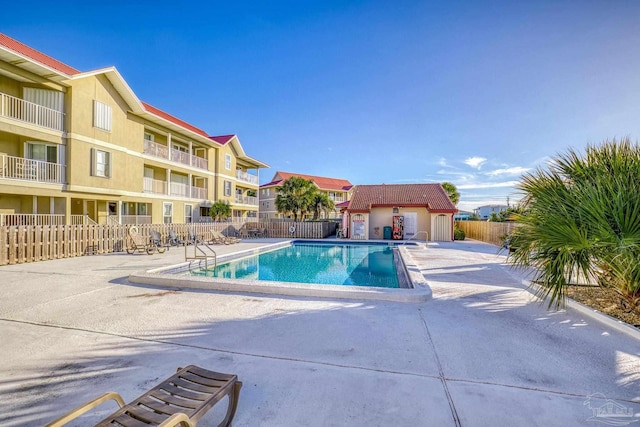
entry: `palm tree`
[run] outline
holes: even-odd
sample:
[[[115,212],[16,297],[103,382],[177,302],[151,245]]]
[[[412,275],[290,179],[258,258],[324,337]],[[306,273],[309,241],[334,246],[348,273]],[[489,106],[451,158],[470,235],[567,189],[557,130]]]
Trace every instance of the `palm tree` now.
[[[457,206],[458,203],[460,198],[460,194],[457,189],[457,188],[453,183],[447,182],[443,182],[441,185],[449,197],[452,203]]]
[[[321,192],[316,189],[312,197],[312,206],[314,214],[312,219],[316,220],[319,219],[321,212],[327,213],[334,210],[335,206],[334,202],[330,199],[326,193]]]
[[[311,210],[312,196],[316,188],[314,184],[311,180],[307,180],[303,178],[294,176],[285,181],[282,186],[278,189],[278,193],[275,200],[277,211],[286,214],[292,214],[294,217],[294,221],[298,221],[298,217],[303,218]]]
[[[524,176],[518,186],[525,195],[523,202],[524,212],[516,216],[520,225],[511,237],[511,246],[515,250],[511,261],[517,266],[536,268],[535,281],[541,285],[538,295],[542,297],[550,297],[549,306],[562,307],[565,297],[565,286],[573,281],[580,274],[584,277],[595,277],[601,285],[613,286],[624,296],[637,302],[640,297],[640,197],[637,181],[640,176],[640,148],[637,143],[633,144],[628,139],[608,141],[599,146],[587,146],[585,156],[571,150],[553,160],[547,170],[539,169]]]
[[[209,214],[214,221],[224,220],[231,216],[232,211],[229,202],[222,200],[218,200],[211,206],[209,210]]]

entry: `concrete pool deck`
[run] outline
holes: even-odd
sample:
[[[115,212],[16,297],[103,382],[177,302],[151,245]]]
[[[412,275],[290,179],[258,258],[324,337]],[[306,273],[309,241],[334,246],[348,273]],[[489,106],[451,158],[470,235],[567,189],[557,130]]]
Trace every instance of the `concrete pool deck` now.
[[[616,421],[640,422],[640,341],[577,311],[547,312],[524,288],[521,277],[508,268],[494,246],[472,241],[432,244],[417,261],[433,292],[433,300],[422,303],[322,299],[197,291],[176,291],[127,283],[129,273],[181,262],[185,252],[173,249],[164,254],[112,254],[0,267],[0,333],[2,369],[0,373],[0,424],[4,426],[40,426],[90,398],[110,390],[119,391],[127,402],[174,372],[177,367],[192,364],[223,372],[237,373],[244,383],[234,426],[366,426],[607,425],[592,418],[596,408],[611,402],[633,416]],[[114,407],[107,406],[75,425],[87,425]],[[221,411],[217,410],[201,420],[199,426],[214,425]],[[264,243],[257,240],[239,244],[246,248]],[[220,252],[238,250],[233,246],[221,246]]]

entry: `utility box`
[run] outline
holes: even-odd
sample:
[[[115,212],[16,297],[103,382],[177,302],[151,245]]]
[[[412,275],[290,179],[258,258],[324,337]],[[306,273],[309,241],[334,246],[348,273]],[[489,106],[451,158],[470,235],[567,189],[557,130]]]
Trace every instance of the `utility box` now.
[[[383,227],[383,238],[386,240],[390,240],[392,237],[392,227],[390,226],[387,226]]]

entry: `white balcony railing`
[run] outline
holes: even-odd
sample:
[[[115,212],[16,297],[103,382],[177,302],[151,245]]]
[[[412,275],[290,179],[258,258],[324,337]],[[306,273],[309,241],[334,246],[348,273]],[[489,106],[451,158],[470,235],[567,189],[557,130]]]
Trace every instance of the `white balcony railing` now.
[[[253,196],[248,196],[236,195],[235,199],[238,204],[254,205],[258,205],[258,201],[257,197]]]
[[[236,178],[240,181],[246,182],[254,185],[258,185],[258,177],[256,176],[240,170],[238,170],[236,174]]]
[[[0,214],[0,226],[12,226],[29,225],[42,226],[61,225],[65,225],[65,215],[57,214]]]
[[[188,185],[180,183],[172,182],[170,184],[170,195],[174,196],[185,197],[189,197],[189,193],[190,194]]]
[[[207,188],[195,187],[191,187],[191,198],[200,199],[207,199]]]
[[[206,170],[208,170],[208,163],[207,159],[196,156],[183,151],[168,147],[165,145],[159,144],[153,141],[144,139],[143,153],[187,165]]]
[[[161,158],[168,159],[169,155],[168,147],[164,145],[156,143],[152,141],[144,139],[144,143],[143,152],[152,156]]]
[[[208,170],[208,160],[194,155],[192,155],[191,158],[192,166],[196,167],[201,169]]]
[[[158,180],[146,177],[143,177],[143,192],[147,193],[162,194],[167,194],[167,181]]]
[[[0,116],[11,118],[24,122],[59,131],[64,131],[64,113],[59,111],[36,104],[4,93],[0,93]]]
[[[174,196],[195,198],[198,199],[207,199],[208,193],[207,188],[196,187],[194,186],[190,187],[186,184],[173,182],[169,185],[170,191],[170,195]],[[153,178],[143,177],[143,192],[147,193],[162,194],[167,194],[168,183],[166,181],[151,179]]]
[[[61,184],[65,183],[65,166],[60,164],[5,155],[0,155],[0,179],[5,178],[25,181],[29,181],[47,183]]]

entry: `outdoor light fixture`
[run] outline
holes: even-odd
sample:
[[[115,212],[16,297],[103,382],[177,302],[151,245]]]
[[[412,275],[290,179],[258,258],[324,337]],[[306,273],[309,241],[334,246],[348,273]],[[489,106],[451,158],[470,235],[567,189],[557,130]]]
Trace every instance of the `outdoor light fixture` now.
[[[394,215],[395,213],[399,213],[399,207],[393,207],[393,211]]]

